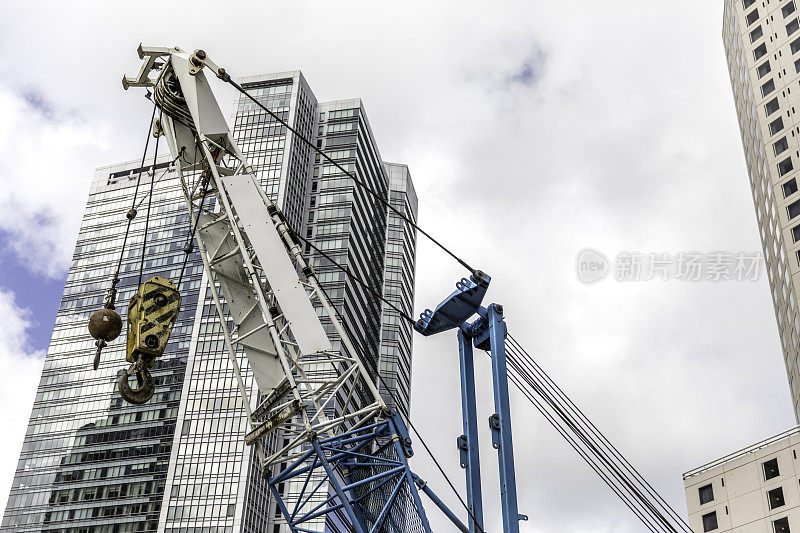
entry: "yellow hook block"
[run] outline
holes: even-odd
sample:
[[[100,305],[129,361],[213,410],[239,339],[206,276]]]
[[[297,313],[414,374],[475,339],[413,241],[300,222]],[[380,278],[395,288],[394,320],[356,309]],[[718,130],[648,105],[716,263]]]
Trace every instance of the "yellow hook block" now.
[[[167,345],[170,334],[179,314],[181,299],[180,295],[173,282],[166,278],[154,276],[142,284],[129,303],[127,321],[127,340],[126,361],[134,363],[141,358],[148,368],[152,367],[156,357],[162,356]]]
[[[131,367],[123,371],[118,382],[118,388],[121,396],[131,404],[143,404],[151,399],[155,391],[155,383],[148,370],[152,367],[156,358],[163,355],[170,335],[180,310],[181,297],[173,282],[165,278],[155,276],[140,285],[138,292],[131,299],[128,309],[126,360],[131,363]],[[130,387],[129,378],[134,375],[137,377],[138,388]]]

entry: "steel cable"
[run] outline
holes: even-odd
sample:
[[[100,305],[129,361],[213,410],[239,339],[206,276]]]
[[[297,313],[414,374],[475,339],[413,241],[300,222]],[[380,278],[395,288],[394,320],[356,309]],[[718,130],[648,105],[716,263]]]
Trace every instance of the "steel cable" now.
[[[566,431],[558,422],[555,416],[546,409],[536,395],[524,386],[522,378],[514,373],[508,373],[509,379],[517,388],[524,397],[529,400],[548,422],[567,442],[575,451],[638,518],[650,531],[656,532],[654,526],[637,506],[635,501],[625,494],[619,486],[614,483],[609,474],[601,468],[586,450],[582,448],[575,438]],[[514,362],[509,361],[509,365],[514,366]]]
[[[654,502],[648,497],[630,476],[623,471],[624,467],[604,450],[601,445],[588,434],[585,429],[569,412],[569,408],[558,399],[519,362],[516,350],[513,346],[509,346],[508,352],[508,360],[512,371],[509,376],[516,374],[518,378],[526,382],[531,389],[542,399],[562,422],[584,445],[589,452],[600,461],[604,467],[615,480],[618,485],[623,487],[655,521],[661,531],[672,533],[684,529],[684,524],[678,519],[676,529],[675,524],[663,514],[675,514],[666,503]],[[515,384],[519,388],[521,384],[515,380]]]
[[[472,273],[476,272],[468,263],[442,244],[403,213],[396,208],[368,185],[338,163],[312,142],[300,133],[277,114],[248,93],[241,85],[236,82],[226,73],[218,76],[234,87],[291,132],[305,144],[351,179],[364,190],[418,231]]]
[[[106,307],[114,310],[117,290],[116,287],[120,280],[119,276],[128,238],[130,233],[132,222],[136,215],[136,203],[141,180],[142,171],[143,171],[150,139],[150,134],[154,124],[157,107],[154,102],[153,110],[147,133],[145,146],[138,172],[138,175],[134,191],[131,207],[126,216],[127,220],[126,228],[119,257],[112,280],[112,284],[107,296]]]
[[[157,162],[159,143],[160,145],[160,135],[156,139],[156,143],[154,153],[151,180],[147,212],[145,220],[145,225],[143,237],[142,250],[140,261],[140,266],[138,278],[138,286],[141,287],[146,253],[147,238],[149,229],[149,223],[151,215],[152,199],[155,182],[155,167]]]
[[[578,420],[582,421],[586,428],[600,440],[600,444],[607,449],[610,454],[618,460],[624,469],[635,478],[648,494],[659,501],[660,506],[673,518],[682,525],[683,529],[691,533],[691,528],[686,522],[664,499],[641,474],[621,453],[572,400],[566,394],[511,334],[508,334],[512,346],[528,364],[531,369],[538,374],[551,389],[557,397],[561,398],[565,405],[574,412]]]

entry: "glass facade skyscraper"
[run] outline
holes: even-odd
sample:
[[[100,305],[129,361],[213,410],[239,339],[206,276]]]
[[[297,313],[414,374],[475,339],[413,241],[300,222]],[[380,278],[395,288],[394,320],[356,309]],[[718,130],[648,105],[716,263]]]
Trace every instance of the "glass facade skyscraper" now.
[[[412,342],[413,326],[399,317],[398,312],[383,303],[379,367],[382,378],[378,385],[382,391],[385,383],[393,393],[384,395],[388,406],[410,417],[410,390]],[[413,317],[413,305],[415,266],[416,234],[410,225],[391,211],[388,217],[386,248],[383,281],[383,297],[408,315]],[[384,167],[388,170],[390,202],[393,207],[412,221],[416,222],[418,201],[407,165],[386,163]]]
[[[137,163],[97,169],[93,181],[19,461],[2,524],[3,531],[92,531],[101,533],[156,530],[190,347],[202,267],[196,254],[190,258],[182,284],[183,304],[167,350],[152,371],[158,391],[148,404],[138,407],[125,403],[116,392],[116,382],[124,365],[124,342],[113,342],[105,348],[99,370],[92,370],[93,342],[85,330],[89,315],[102,306],[121,251],[126,219],[124,214],[130,207],[139,170]],[[164,162],[143,172],[140,194],[147,190],[155,174],[151,221],[144,272],[146,277],[156,274],[178,280],[189,219],[173,170]],[[145,217],[136,217],[122,264],[117,302],[121,314],[137,287]]]
[[[122,236],[139,166],[138,162],[97,169],[2,526],[1,531],[96,532],[160,531],[189,533],[281,531],[281,521],[251,450],[244,446],[246,419],[199,257],[192,253],[180,288],[184,301],[165,356],[156,363],[156,396],[144,406],[130,406],[119,397],[115,383],[124,364],[123,338],[109,343],[98,371],[92,371],[93,341],[85,330],[89,315],[102,305],[122,243]],[[378,201],[244,97],[237,101],[232,121],[235,138],[251,162],[261,183],[296,231],[409,314],[413,306],[415,231]],[[245,78],[239,83],[410,219],[416,219],[417,202],[407,167],[383,162],[365,112],[359,99],[319,104],[300,71]],[[305,253],[372,373],[380,372],[389,390],[379,383],[387,402],[407,414],[410,400],[411,328],[367,292],[307,245]],[[156,274],[178,280],[190,219],[175,173],[163,158],[153,171],[143,173],[140,196],[147,190],[154,171],[155,183],[144,279]],[[123,264],[117,308],[124,317],[125,305],[137,287],[144,219],[141,215],[134,222]],[[243,355],[239,361],[248,387],[255,387]]]

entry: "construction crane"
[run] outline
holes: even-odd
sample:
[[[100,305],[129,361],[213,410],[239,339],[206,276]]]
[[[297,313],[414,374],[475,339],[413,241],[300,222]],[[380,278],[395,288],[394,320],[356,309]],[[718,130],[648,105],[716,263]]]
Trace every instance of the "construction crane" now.
[[[359,533],[397,530],[399,524],[412,525],[408,530],[431,531],[419,493],[428,494],[462,532],[482,530],[482,519],[465,526],[409,467],[407,459],[413,455],[411,438],[400,415],[388,409],[337,314],[301,252],[301,244],[281,212],[257,182],[255,171],[235,142],[206,78],[206,70],[225,81],[236,83],[200,49],[190,54],[178,48],[139,47],[139,55],[143,62],[137,76],[124,78],[123,86],[150,88],[161,116],[155,122],[153,135],[165,137],[176,162],[197,243],[250,427],[244,441],[255,448],[275,499],[292,531],[323,530],[326,514],[343,510],[352,529]],[[162,352],[181,299],[170,280],[154,279],[145,282],[129,304],[127,358],[131,365],[119,380],[120,395],[133,404],[148,400],[154,389],[147,369]],[[505,532],[519,531],[509,424],[498,423],[497,432],[508,432],[505,465],[508,508],[513,510]],[[110,326],[92,330],[99,349],[119,334],[114,310],[108,305],[93,317],[93,323]],[[236,358],[237,349],[243,351],[258,387],[257,402],[250,396]],[[337,334],[342,350],[334,350],[313,304],[320,305]],[[419,323],[443,329],[438,313]],[[478,273],[481,297],[488,285],[488,277]],[[127,379],[136,374],[139,388],[132,388]],[[187,176],[199,173],[200,177],[191,188]],[[472,315],[477,311],[481,299],[473,299]],[[476,294],[473,286],[457,294]]]
[[[302,241],[329,257],[295,232],[258,182],[255,171],[235,142],[207,80],[206,71],[236,88],[358,185],[367,186],[249,94],[201,50],[188,53],[176,47],[138,47],[141,67],[136,77],[123,77],[123,86],[153,89],[153,137],[166,137],[192,221],[186,256],[197,246],[250,428],[244,439],[254,449],[282,516],[293,532],[325,531],[326,521],[344,515],[347,528],[358,533],[432,531],[419,492],[426,494],[458,530],[467,533],[485,532],[478,447],[473,347],[487,352],[491,359],[495,411],[489,418],[493,447],[497,449],[503,533],[518,533],[520,521],[529,519],[518,512],[508,381],[512,382],[651,531],[689,531],[688,526],[507,332],[501,304],[482,305],[491,277],[471,266],[398,211],[400,216],[470,272],[434,310],[427,310],[416,321],[396,309],[423,336],[456,330],[459,350],[463,430],[456,442],[466,479],[466,525],[407,464],[414,451],[405,420],[387,406],[311,266],[302,258]],[[126,359],[131,366],[122,372],[118,385],[120,395],[131,404],[147,403],[156,388],[148,370],[163,353],[180,306],[179,284],[157,276],[142,283],[140,271],[139,289],[128,304]],[[103,308],[90,317],[89,330],[96,343],[95,370],[103,347],[121,334],[123,321],[115,310],[117,272]],[[255,394],[246,387],[236,353],[244,353],[258,389]],[[320,307],[339,339],[335,350],[314,307]],[[395,210],[372,190],[366,190],[391,210]],[[127,214],[129,227],[137,212],[133,207]],[[330,260],[349,277],[353,273]],[[137,387],[128,383],[135,375]]]

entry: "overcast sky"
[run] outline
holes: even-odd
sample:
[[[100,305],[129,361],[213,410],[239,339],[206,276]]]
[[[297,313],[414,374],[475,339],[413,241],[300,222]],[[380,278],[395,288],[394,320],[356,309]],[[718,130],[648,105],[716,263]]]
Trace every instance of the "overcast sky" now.
[[[131,3],[17,2],[0,16],[0,176],[0,375],[0,419],[5,437],[0,444],[0,494],[10,486],[94,167],[134,159],[140,155],[150,111],[140,91],[122,91],[120,78],[138,70],[137,44],[202,48],[235,77],[301,68],[320,101],[361,96],[384,159],[408,164],[420,198],[420,224],[494,278],[487,299],[504,304],[509,329],[620,449],[683,515],[685,511],[681,472],[795,425],[769,289],[765,276],[755,281],[615,281],[612,276],[591,286],[579,282],[575,268],[577,252],[589,246],[613,260],[619,253],[757,253],[760,246],[721,40],[722,0],[536,2],[377,2]],[[531,516],[523,531],[634,532],[644,528],[520,396],[512,396],[520,511]],[[413,419],[461,489],[464,485],[454,441],[461,432],[455,336],[448,333],[437,338],[414,338]],[[439,302],[464,272],[423,240],[418,253],[417,312]],[[499,531],[496,457],[481,421],[487,531]],[[492,414],[489,361],[478,360],[481,420]],[[418,448],[413,465],[454,508],[457,504]],[[433,506],[427,508],[439,531],[450,531]],[[230,109],[233,93],[219,92],[224,109]]]

